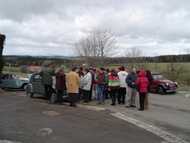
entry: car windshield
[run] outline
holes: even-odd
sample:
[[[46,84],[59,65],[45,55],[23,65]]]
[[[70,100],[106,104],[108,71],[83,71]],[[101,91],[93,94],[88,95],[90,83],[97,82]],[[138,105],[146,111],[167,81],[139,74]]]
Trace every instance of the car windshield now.
[[[163,75],[157,74],[155,75],[153,75],[154,80],[163,80],[164,79]]]

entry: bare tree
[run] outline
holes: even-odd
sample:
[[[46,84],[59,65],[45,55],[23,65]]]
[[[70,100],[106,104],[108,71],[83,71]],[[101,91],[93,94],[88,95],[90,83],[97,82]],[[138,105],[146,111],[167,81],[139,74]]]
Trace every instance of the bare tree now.
[[[140,57],[144,54],[142,52],[139,48],[135,47],[132,47],[134,48],[127,49],[125,56],[127,57],[131,57],[135,58]]]
[[[111,32],[104,30],[106,31],[100,30],[95,30],[91,32],[90,32],[88,36],[87,37],[82,39],[78,42],[75,44],[75,48],[77,53],[79,56],[90,57],[100,57],[102,58],[107,56],[111,56],[114,48],[116,47],[116,42],[115,38]]]

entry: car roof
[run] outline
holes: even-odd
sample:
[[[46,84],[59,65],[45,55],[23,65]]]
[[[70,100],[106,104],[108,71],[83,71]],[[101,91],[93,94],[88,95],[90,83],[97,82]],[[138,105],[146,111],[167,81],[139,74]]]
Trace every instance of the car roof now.
[[[161,73],[159,73],[153,72],[152,75],[161,75]]]

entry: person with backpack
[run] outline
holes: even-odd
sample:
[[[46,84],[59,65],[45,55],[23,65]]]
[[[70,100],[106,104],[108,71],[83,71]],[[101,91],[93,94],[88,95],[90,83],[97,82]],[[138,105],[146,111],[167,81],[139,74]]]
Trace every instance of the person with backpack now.
[[[120,81],[116,71],[113,69],[112,68],[110,75],[109,73],[108,82],[108,90],[110,94],[112,100],[112,104],[110,105],[114,106],[116,103],[116,98],[117,98],[120,85]]]
[[[101,68],[97,70],[96,81],[97,94],[97,98],[98,104],[104,104],[105,102],[105,94],[104,93],[106,81],[104,70],[105,69]]]
[[[140,107],[139,111],[143,111],[144,109],[145,98],[148,92],[148,89],[149,83],[148,79],[146,75],[146,73],[143,69],[139,71],[138,76],[136,82],[137,87],[139,92],[140,103]]]

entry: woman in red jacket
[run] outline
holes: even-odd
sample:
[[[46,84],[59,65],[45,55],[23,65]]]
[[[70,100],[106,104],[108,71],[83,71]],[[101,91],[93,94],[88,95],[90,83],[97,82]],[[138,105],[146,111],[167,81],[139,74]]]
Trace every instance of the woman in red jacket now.
[[[148,87],[149,83],[148,79],[146,75],[146,72],[144,70],[140,70],[138,74],[138,77],[136,81],[137,87],[139,92],[140,100],[140,109],[138,110],[143,111],[144,109],[144,104],[146,95],[148,92]]]

